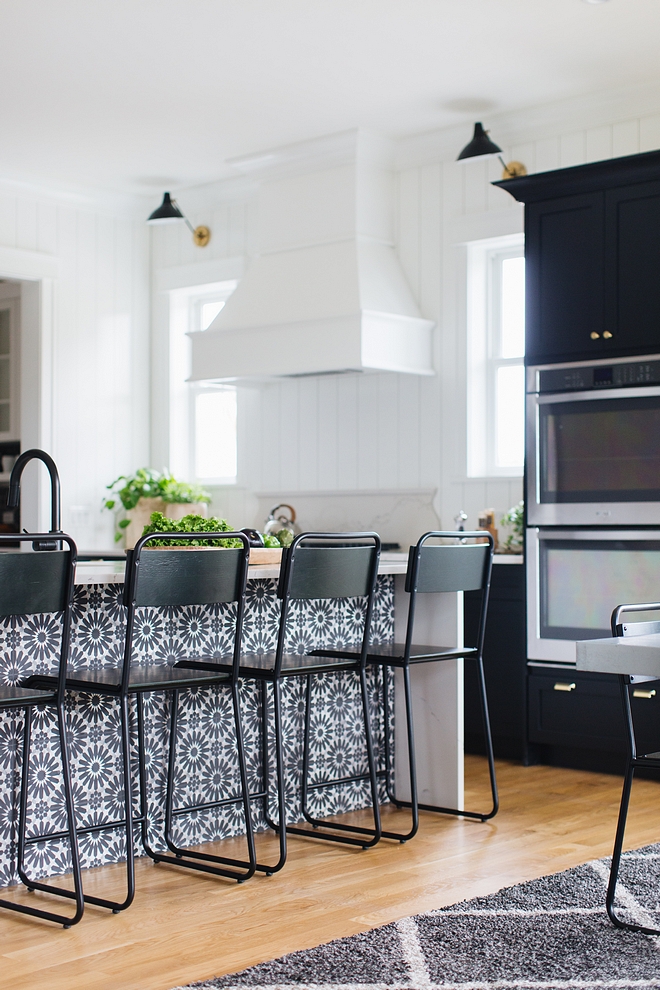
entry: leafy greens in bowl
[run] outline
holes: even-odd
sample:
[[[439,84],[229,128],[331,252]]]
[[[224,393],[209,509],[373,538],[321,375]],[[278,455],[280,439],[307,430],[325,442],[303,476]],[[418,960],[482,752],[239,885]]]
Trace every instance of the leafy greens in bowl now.
[[[178,520],[171,519],[159,512],[152,512],[150,519],[150,524],[144,527],[143,536],[152,533],[191,533],[191,539],[186,541],[178,540],[157,539],[147,544],[147,549],[154,547],[211,546],[229,548],[240,548],[244,545],[237,539],[195,539],[193,534],[198,533],[216,532],[220,533],[233,531],[226,520],[215,517],[208,518],[194,514],[189,514]]]

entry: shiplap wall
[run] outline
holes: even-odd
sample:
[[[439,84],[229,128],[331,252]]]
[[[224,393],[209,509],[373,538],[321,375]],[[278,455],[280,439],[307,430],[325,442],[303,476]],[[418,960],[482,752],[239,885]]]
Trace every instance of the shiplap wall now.
[[[399,257],[424,317],[435,319],[435,378],[390,374],[332,376],[288,381],[240,389],[239,486],[235,493],[217,491],[213,508],[245,515],[233,521],[258,524],[256,492],[293,500],[315,492],[333,493],[333,505],[343,492],[347,503],[362,491],[388,490],[394,506],[397,491],[438,489],[433,503],[440,525],[450,528],[460,508],[468,512],[468,526],[476,525],[479,509],[493,506],[499,516],[522,497],[521,478],[468,478],[466,471],[466,242],[522,231],[523,207],[490,183],[502,174],[497,160],[457,163],[454,159],[462,138],[454,134],[415,138],[402,142],[396,189],[396,244]],[[530,173],[660,148],[660,111],[660,94],[646,94],[612,102],[611,119],[607,121],[607,102],[552,108],[500,119],[505,159],[523,160]],[[250,252],[254,215],[249,193],[243,188],[241,202],[216,205],[211,213],[214,237],[209,248],[216,258]],[[190,263],[201,256],[182,227],[165,230],[153,256],[161,266]],[[193,222],[210,222],[200,204]],[[406,519],[406,532],[414,520]]]
[[[54,280],[51,356],[46,365],[49,376],[50,408],[47,413],[50,437],[46,442],[62,473],[63,525],[83,548],[107,547],[113,544],[113,522],[109,513],[100,511],[105,486],[120,474],[148,461],[149,421],[149,244],[141,210],[136,213],[134,204],[58,194],[48,191],[28,191],[8,185],[0,186],[0,249],[18,249],[12,273],[0,271],[0,275],[20,275],[20,250],[29,261],[31,251],[54,261],[57,274]]]

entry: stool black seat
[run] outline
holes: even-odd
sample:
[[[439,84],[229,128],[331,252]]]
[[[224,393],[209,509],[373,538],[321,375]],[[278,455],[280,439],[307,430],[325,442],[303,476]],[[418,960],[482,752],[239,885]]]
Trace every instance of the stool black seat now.
[[[287,833],[367,848],[376,844],[381,834],[377,774],[369,712],[369,702],[366,675],[367,651],[379,562],[380,540],[377,534],[370,532],[356,533],[308,533],[298,535],[283,555],[277,593],[282,603],[276,652],[263,655],[244,654],[240,659],[239,676],[259,682],[261,686],[263,720],[263,761],[265,784],[264,813],[269,826],[280,835],[280,858],[273,867],[256,867],[270,874],[283,867],[287,855],[286,838]],[[360,685],[367,767],[365,773],[339,780],[327,780],[311,785],[309,781],[311,713],[313,674],[356,674]],[[323,656],[319,654],[293,654],[285,652],[288,619],[292,602],[302,600],[354,599],[365,599],[363,634],[360,649],[349,656]],[[314,830],[286,823],[284,764],[280,687],[283,680],[296,677],[306,679],[301,794],[303,818]],[[374,822],[373,828],[322,820],[310,815],[307,800],[309,790],[366,779],[370,788]],[[277,784],[278,821],[274,821],[269,812],[268,785],[267,684],[273,684],[274,730]],[[222,662],[193,660],[176,665],[203,669],[228,669]]]
[[[81,920],[84,906],[67,740],[64,704],[66,665],[69,648],[76,553],[76,545],[69,535],[58,532],[56,547],[67,547],[47,552],[11,552],[16,544],[47,542],[53,546],[53,534],[0,534],[0,617],[54,613],[61,614],[61,626],[58,671],[47,688],[8,684],[0,685],[0,711],[23,709],[24,715],[23,750],[19,809],[17,870],[21,881],[30,889],[75,900],[75,912],[69,916],[16,901],[0,900],[0,906],[10,910],[60,924],[67,929]],[[30,779],[31,730],[34,706],[52,706],[56,711],[63,784],[66,827],[64,834],[26,835]],[[75,889],[71,890],[30,878],[25,869],[26,845],[55,838],[68,840]]]
[[[142,537],[127,557],[123,604],[127,615],[123,662],[119,669],[69,670],[66,680],[66,690],[100,694],[117,698],[120,708],[124,803],[124,818],[95,825],[95,831],[123,828],[126,839],[126,897],[119,901],[85,894],[85,901],[119,912],[130,906],[135,894],[134,852],[134,824],[140,824],[142,843],[148,855],[157,863],[169,863],[243,882],[254,874],[256,864],[238,693],[238,673],[249,550],[249,542],[244,533],[222,533],[222,540],[239,540],[241,548],[175,546],[192,541],[189,533],[153,533]],[[228,798],[225,803],[242,804],[246,827],[247,860],[240,860],[178,847],[172,837],[173,816],[189,809],[178,811],[172,807],[175,768],[179,692],[197,687],[207,687],[225,684],[231,690],[240,778],[240,794]],[[231,670],[195,670],[166,665],[141,666],[133,663],[134,636],[137,609],[235,603],[233,658]],[[154,849],[150,843],[145,750],[143,695],[149,692],[171,692],[169,752],[164,840],[172,855]],[[136,697],[140,804],[139,816],[133,813],[129,697]],[[218,540],[218,533],[195,533],[195,542]],[[148,544],[166,539],[174,548],[150,548]],[[37,675],[30,679],[32,685],[43,687],[49,680]]]
[[[656,678],[620,674],[619,679],[628,747],[627,759],[606,899],[606,909],[611,920],[617,928],[653,935],[660,935],[660,930],[647,926],[623,921],[617,914],[614,907],[629,805],[635,771],[639,769],[660,770],[660,752],[643,754],[638,751],[631,701],[635,683]],[[611,628],[613,637],[630,637],[660,633],[660,621],[638,621],[623,623],[620,618],[627,613],[660,612],[660,603],[621,604],[614,609],[611,618]]]
[[[456,532],[430,531],[422,535],[414,547],[410,547],[405,585],[409,600],[405,642],[368,647],[368,664],[401,669],[403,673],[411,801],[397,799],[391,781],[391,752],[386,734],[387,793],[391,803],[411,809],[411,829],[406,833],[382,830],[383,837],[407,841],[418,831],[419,809],[487,821],[496,814],[499,806],[485,681],[482,658],[494,544],[492,536],[487,531],[463,532],[458,538]],[[492,807],[485,813],[418,803],[410,666],[421,663],[440,662],[462,658],[476,661],[492,799]],[[421,645],[413,642],[418,594],[456,593],[464,591],[481,591],[480,616],[476,646]],[[355,656],[355,651],[316,650],[317,655],[344,657]],[[387,689],[383,678],[386,720],[388,716]]]

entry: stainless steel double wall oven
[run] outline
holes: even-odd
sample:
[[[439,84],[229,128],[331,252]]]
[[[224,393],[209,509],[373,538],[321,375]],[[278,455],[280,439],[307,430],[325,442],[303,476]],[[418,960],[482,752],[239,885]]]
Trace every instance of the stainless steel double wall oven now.
[[[615,605],[625,601],[659,600],[660,594],[660,354],[648,357],[527,367],[526,392],[526,471],[528,619],[528,658],[532,661],[575,663],[575,640],[609,635],[609,616]]]

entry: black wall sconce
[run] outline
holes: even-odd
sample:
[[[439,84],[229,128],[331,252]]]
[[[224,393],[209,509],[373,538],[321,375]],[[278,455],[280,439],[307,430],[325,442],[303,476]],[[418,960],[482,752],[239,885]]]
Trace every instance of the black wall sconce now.
[[[150,214],[146,223],[155,224],[161,224],[172,223],[183,220],[193,234],[193,238],[196,245],[202,247],[206,246],[209,242],[211,235],[210,229],[207,226],[201,225],[194,228],[190,222],[180,210],[175,200],[172,200],[169,192],[165,192],[162,204]]]
[[[487,133],[484,129],[482,123],[475,123],[474,134],[471,141],[463,148],[458,157],[457,161],[476,158],[482,158],[497,155],[503,167],[502,179],[509,179],[527,175],[527,170],[524,164],[518,161],[512,161],[506,164],[501,156],[501,148],[491,141]]]

